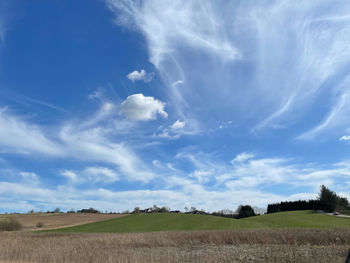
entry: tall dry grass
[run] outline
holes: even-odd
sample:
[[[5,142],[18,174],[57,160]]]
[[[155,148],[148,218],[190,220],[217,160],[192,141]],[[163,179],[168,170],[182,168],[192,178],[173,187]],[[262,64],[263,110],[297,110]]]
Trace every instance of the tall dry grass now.
[[[15,231],[20,230],[22,229],[22,225],[20,223],[17,219],[12,217],[7,217],[9,218],[0,218],[0,231]]]
[[[0,233],[0,262],[50,262],[54,263],[69,262],[85,263],[99,262],[103,263],[116,262],[176,262],[180,263],[185,262],[344,262],[350,243],[350,230],[306,230],[264,230],[230,231],[184,232],[135,233],[123,234],[60,234],[45,233],[41,234],[20,232],[12,233]]]

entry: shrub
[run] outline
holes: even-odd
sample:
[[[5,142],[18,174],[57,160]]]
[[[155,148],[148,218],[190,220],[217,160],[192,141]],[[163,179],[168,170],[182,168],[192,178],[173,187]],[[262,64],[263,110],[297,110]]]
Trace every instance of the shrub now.
[[[36,225],[37,228],[40,228],[44,227],[44,223],[42,222],[38,222]]]
[[[0,219],[0,231],[14,231],[19,230],[23,227],[22,226],[15,218],[11,217],[10,218]]]

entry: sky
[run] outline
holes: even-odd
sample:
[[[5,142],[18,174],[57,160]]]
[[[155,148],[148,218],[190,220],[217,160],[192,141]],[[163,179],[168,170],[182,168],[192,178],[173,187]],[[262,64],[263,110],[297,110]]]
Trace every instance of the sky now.
[[[64,211],[91,207],[103,211],[125,211],[157,205],[182,210],[186,207],[216,211],[222,209],[236,209],[239,204],[265,208],[267,204],[280,201],[316,198],[322,183],[342,196],[350,198],[350,3],[346,0],[335,1],[325,0],[296,1],[290,0],[146,0],[40,0],[34,1],[0,0],[0,213],[7,212],[47,211],[59,208]]]

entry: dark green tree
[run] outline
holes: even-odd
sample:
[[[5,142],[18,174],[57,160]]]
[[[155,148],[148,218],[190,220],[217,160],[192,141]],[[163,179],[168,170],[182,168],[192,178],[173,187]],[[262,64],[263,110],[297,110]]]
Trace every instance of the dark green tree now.
[[[254,216],[256,215],[253,209],[250,205],[242,205],[238,207],[237,212],[237,218],[242,218]]]
[[[338,197],[335,192],[334,192],[329,189],[324,185],[321,185],[318,199],[320,200],[322,208],[326,211],[331,212],[333,212],[335,209],[337,205]]]

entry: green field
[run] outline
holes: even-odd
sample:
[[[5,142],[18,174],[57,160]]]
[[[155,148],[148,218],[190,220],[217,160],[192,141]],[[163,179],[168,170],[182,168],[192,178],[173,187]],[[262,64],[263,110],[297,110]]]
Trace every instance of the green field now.
[[[179,214],[162,213],[142,214],[136,214],[118,218],[66,228],[51,230],[57,232],[108,232],[112,233],[121,232],[141,232],[164,231],[199,230],[245,229],[260,228],[350,228],[350,218],[343,218],[317,213],[310,211],[293,211],[291,212],[284,212],[276,213],[241,219],[234,219],[205,215]]]

